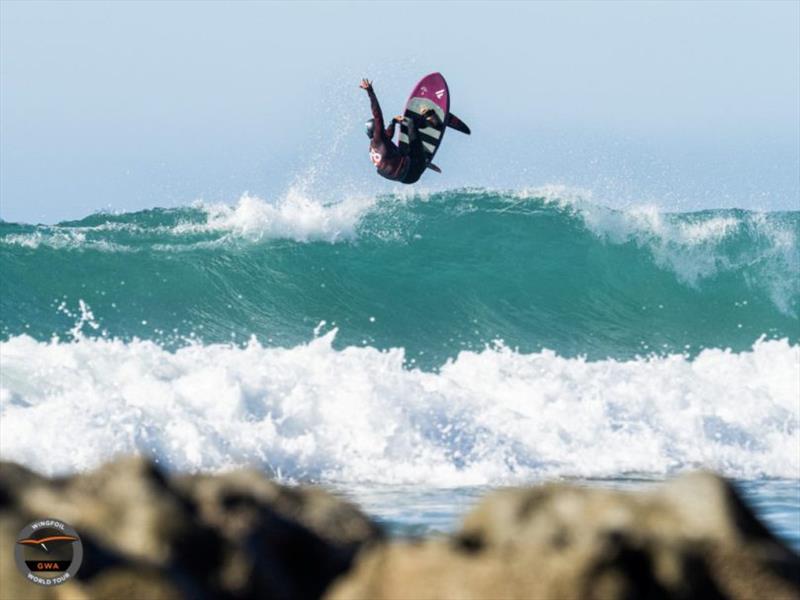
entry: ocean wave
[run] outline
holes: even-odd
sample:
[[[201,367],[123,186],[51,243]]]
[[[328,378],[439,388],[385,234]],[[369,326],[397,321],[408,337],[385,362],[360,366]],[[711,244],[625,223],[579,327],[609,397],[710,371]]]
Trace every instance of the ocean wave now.
[[[137,213],[98,213],[82,220],[50,226],[16,225],[20,230],[0,236],[0,244],[36,249],[41,246],[57,249],[124,251],[152,249],[157,246],[164,250],[179,249],[187,245],[194,245],[197,236],[205,236],[200,241],[207,241],[209,235],[215,240],[223,239],[257,242],[264,240],[287,239],[299,242],[322,241],[332,243],[356,238],[359,221],[377,202],[376,197],[353,195],[336,202],[322,202],[296,188],[290,188],[287,193],[271,202],[250,194],[244,194],[233,204],[194,201],[190,206],[173,209],[154,209]],[[122,243],[110,243],[102,236],[121,237]]]
[[[196,344],[171,352],[150,341],[78,338],[75,342],[39,341],[20,335],[0,344],[3,361],[0,395],[0,448],[2,456],[48,474],[82,471],[122,453],[150,454],[170,469],[212,471],[251,464],[287,479],[332,482],[404,483],[443,486],[517,483],[543,477],[614,477],[629,474],[661,475],[705,466],[733,477],[800,478],[800,408],[800,347],[785,340],[760,340],[745,352],[708,348],[692,359],[680,354],[623,361],[567,358],[549,350],[523,355],[499,344],[478,352],[463,352],[433,373],[409,367],[403,349],[380,350],[370,347],[334,348],[335,330],[292,348],[268,348],[253,340],[244,346]]]
[[[346,194],[336,201],[323,201],[298,183],[276,199],[266,200],[246,192],[233,204],[196,201],[189,206],[172,209],[155,209],[131,213],[97,213],[84,219],[49,226],[2,223],[5,227],[14,226],[21,231],[4,231],[0,243],[35,248],[42,245],[58,248],[79,248],[93,242],[92,234],[115,233],[138,234],[145,246],[158,234],[179,244],[184,236],[207,233],[231,234],[255,242],[278,239],[300,242],[324,241],[333,243],[371,236],[375,229],[363,226],[366,218],[397,216],[398,207],[412,213],[420,205],[436,205],[462,212],[484,211],[488,214],[530,215],[548,208],[577,219],[596,236],[610,243],[621,244],[633,241],[653,249],[662,262],[675,266],[682,261],[670,255],[677,249],[709,248],[743,234],[754,240],[759,239],[797,268],[798,224],[790,219],[775,218],[781,214],[724,209],[685,213],[670,213],[653,204],[632,205],[624,209],[614,209],[595,199],[590,190],[553,185],[517,190],[499,190],[468,188],[435,193],[415,190],[407,190],[380,197],[364,194]],[[706,261],[700,266],[679,271],[690,281],[714,272],[713,266]],[[110,244],[104,248],[113,251],[121,246]]]
[[[375,198],[354,195],[328,205],[297,189],[274,203],[246,195],[233,206],[207,204],[110,215],[99,214],[51,227],[0,223],[0,265],[7,285],[0,299],[0,335],[6,338],[26,332],[38,340],[68,336],[74,324],[53,306],[87,302],[111,337],[151,339],[160,343],[191,338],[208,344],[250,337],[292,347],[306,340],[314,323],[324,320],[340,325],[339,344],[405,348],[410,357],[435,367],[465,349],[477,350],[497,339],[528,353],[550,347],[564,356],[630,358],[655,351],[669,353],[718,347],[746,350],[760,335],[800,342],[800,214],[715,210],[692,213],[667,213],[646,205],[615,211],[592,200],[590,192],[553,186],[510,192],[475,189]]]

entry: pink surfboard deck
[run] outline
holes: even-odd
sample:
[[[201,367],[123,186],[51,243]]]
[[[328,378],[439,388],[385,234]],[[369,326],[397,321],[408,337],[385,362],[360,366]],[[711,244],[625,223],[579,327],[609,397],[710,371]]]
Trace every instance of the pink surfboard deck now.
[[[405,117],[411,117],[422,114],[423,109],[427,108],[434,111],[439,118],[439,126],[430,125],[418,129],[427,161],[431,161],[437,151],[445,132],[449,114],[450,98],[448,86],[443,76],[437,72],[427,75],[420,80],[413,89],[406,104]],[[409,142],[407,125],[402,124],[399,141],[401,149],[407,148]]]
[[[413,89],[409,97],[407,104],[411,103],[412,99],[416,97],[428,99],[438,106],[445,114],[449,113],[450,102],[449,89],[444,77],[438,71],[424,76],[416,85]]]

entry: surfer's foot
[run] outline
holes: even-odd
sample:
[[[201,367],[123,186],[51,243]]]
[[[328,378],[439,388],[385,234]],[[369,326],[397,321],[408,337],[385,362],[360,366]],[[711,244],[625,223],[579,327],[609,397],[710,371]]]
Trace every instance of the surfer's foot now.
[[[421,112],[422,116],[429,126],[437,128],[441,126],[441,122],[437,114],[433,110],[428,107],[424,107]]]

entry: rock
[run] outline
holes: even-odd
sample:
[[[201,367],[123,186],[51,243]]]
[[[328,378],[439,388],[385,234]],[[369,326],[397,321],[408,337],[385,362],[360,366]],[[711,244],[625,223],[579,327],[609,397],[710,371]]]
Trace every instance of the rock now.
[[[69,598],[319,598],[331,581],[347,570],[360,547],[381,537],[380,529],[352,505],[319,489],[282,486],[251,470],[215,476],[167,476],[154,464],[142,458],[126,458],[110,463],[90,473],[50,480],[11,463],[0,463],[0,548],[13,548],[20,529],[34,518],[49,517],[65,520],[78,531],[84,546],[84,561],[75,581],[48,589],[27,583],[13,565],[13,552],[3,552],[0,564],[0,598]]]
[[[382,538],[381,530],[354,506],[316,488],[282,486],[266,479],[256,471],[240,471],[221,475],[177,477],[177,485],[194,500],[203,521],[213,526],[234,550],[228,557],[221,571],[225,589],[234,591],[238,596],[256,597],[319,598],[329,583],[349,568],[360,545]]]
[[[242,470],[213,476],[201,475],[175,477],[176,484],[196,501],[204,520],[235,536],[253,526],[253,502],[263,506],[268,506],[287,519],[298,522],[329,542],[339,545],[358,545],[368,540],[374,540],[382,535],[381,530],[356,507],[319,488],[308,486],[289,487],[277,484],[256,471]]]
[[[465,519],[460,530],[449,539],[397,544],[368,549],[359,558],[353,570],[330,589],[328,600],[410,598],[584,598],[588,599],[667,598],[800,598],[800,559],[769,533],[740,499],[733,487],[723,479],[707,473],[688,474],[651,491],[628,492],[555,484],[490,493]]]
[[[118,460],[94,471],[66,478],[47,479],[11,463],[0,463],[0,599],[51,600],[214,598],[284,598],[341,600],[407,598],[510,599],[549,598],[613,599],[655,598],[800,598],[800,558],[770,534],[725,480],[707,473],[690,474],[643,491],[629,492],[560,484],[494,491],[477,505],[454,534],[427,540],[385,542],[379,528],[356,507],[317,487],[280,485],[251,469],[216,475],[168,475],[152,463],[139,457]],[[11,549],[22,526],[38,517],[60,518],[75,526],[83,541],[84,561],[75,581],[51,588],[30,585],[16,570]]]

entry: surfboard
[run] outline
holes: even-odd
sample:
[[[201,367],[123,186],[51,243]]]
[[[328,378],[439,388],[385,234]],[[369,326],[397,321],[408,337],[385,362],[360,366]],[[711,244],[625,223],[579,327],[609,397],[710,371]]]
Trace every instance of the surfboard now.
[[[421,115],[425,108],[433,110],[438,117],[438,122],[436,126],[431,125],[418,129],[427,162],[430,163],[439,148],[444,135],[449,116],[450,96],[448,85],[443,76],[438,71],[427,75],[420,80],[413,89],[406,104],[404,116],[411,118]],[[399,147],[404,152],[408,150],[409,142],[407,125],[402,123],[399,139]]]

